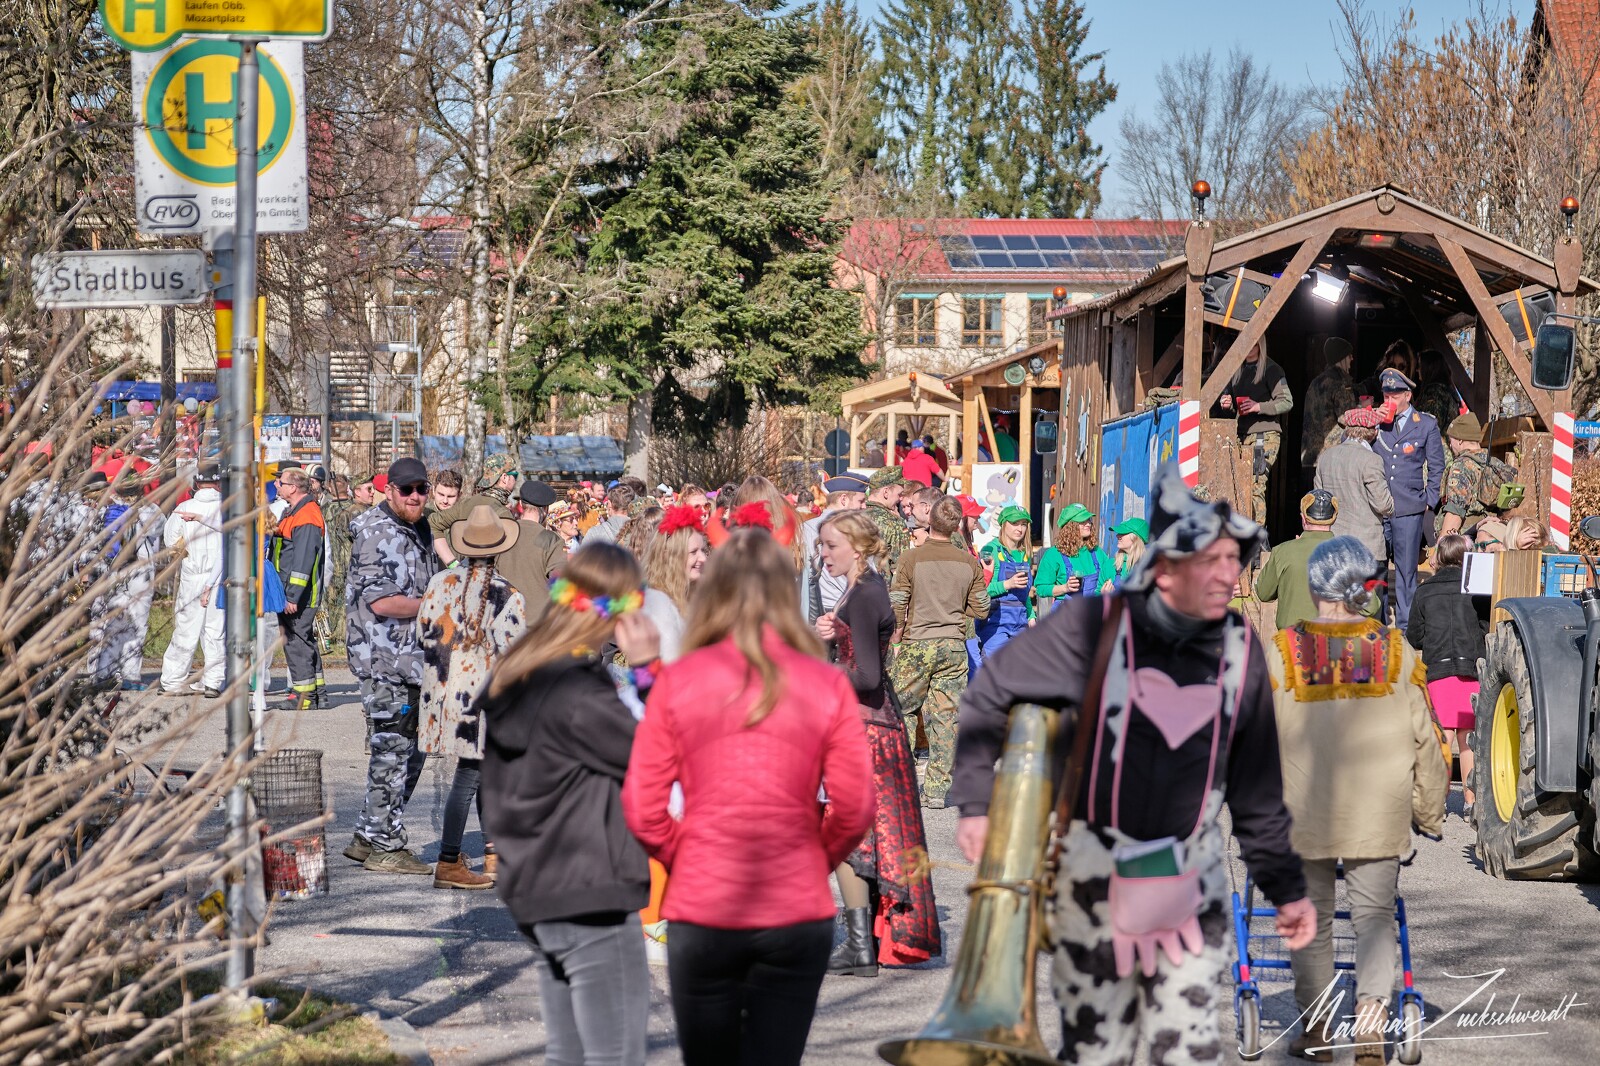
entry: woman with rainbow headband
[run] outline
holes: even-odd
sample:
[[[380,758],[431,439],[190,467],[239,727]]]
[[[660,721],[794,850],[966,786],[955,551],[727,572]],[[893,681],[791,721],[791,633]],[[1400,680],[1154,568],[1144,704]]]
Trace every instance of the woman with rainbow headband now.
[[[601,646],[612,640],[628,658],[637,690],[647,692],[653,683],[659,648],[655,626],[642,614],[644,577],[633,555],[618,545],[601,542],[582,547],[568,559],[550,590],[550,607],[502,659],[477,703],[488,725],[482,772],[483,817],[487,834],[497,842],[502,873],[495,887],[533,948],[550,1063],[603,1062],[643,1066],[651,985],[638,911],[648,902],[650,882],[645,853],[622,819],[621,791],[638,723],[600,660]]]

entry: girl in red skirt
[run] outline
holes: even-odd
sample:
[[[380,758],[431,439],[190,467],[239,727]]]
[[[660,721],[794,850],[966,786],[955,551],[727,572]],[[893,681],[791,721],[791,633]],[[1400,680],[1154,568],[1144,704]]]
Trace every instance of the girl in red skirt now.
[[[1465,807],[1463,816],[1470,820],[1475,798],[1471,788],[1473,757],[1467,738],[1474,725],[1474,700],[1478,693],[1477,662],[1483,656],[1488,628],[1488,599],[1461,592],[1463,555],[1472,550],[1472,542],[1462,534],[1441,536],[1435,548],[1435,574],[1419,585],[1413,602],[1406,635],[1411,646],[1421,651],[1427,671],[1427,692],[1441,728],[1456,734]]]
[[[884,667],[894,621],[884,577],[868,563],[882,559],[887,551],[873,522],[862,511],[840,511],[825,519],[819,532],[821,558],[830,575],[850,581],[834,611],[817,618],[816,632],[830,644],[835,659],[847,672],[858,699],[872,754],[877,806],[874,824],[858,847],[835,871],[845,906],[847,937],[830,958],[829,973],[875,977],[878,964],[905,965],[925,961],[940,951],[940,934],[930,877],[911,866],[927,851],[914,763],[904,727],[890,695]]]

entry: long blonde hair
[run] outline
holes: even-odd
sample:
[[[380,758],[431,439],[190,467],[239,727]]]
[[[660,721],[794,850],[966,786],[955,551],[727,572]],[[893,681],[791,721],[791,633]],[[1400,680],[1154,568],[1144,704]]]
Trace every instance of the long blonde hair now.
[[[509,649],[489,680],[488,695],[495,699],[512,687],[523,682],[544,665],[587,651],[598,652],[614,631],[615,621],[597,613],[552,602],[539,620]],[[645,582],[637,559],[625,548],[605,541],[579,547],[563,564],[559,574],[589,596],[619,597],[640,590]]]
[[[760,676],[760,692],[751,707],[745,725],[753,726],[769,715],[783,694],[783,677],[763,646],[763,634],[768,625],[788,647],[821,660],[824,656],[823,645],[801,617],[798,589],[788,551],[763,529],[744,527],[731,530],[727,540],[713,552],[691,595],[683,645],[684,654],[731,638],[752,672]]]
[[[796,517],[787,500],[772,481],[760,475],[751,475],[740,484],[733,497],[730,513],[747,504],[757,502],[765,504],[771,517],[774,534],[781,533],[788,526],[795,522]],[[789,534],[791,538],[790,548],[795,569],[802,569],[804,561],[802,539],[798,529],[792,529]]]
[[[687,609],[690,593],[687,571],[690,546],[696,536],[705,541],[704,533],[694,528],[678,528],[664,536],[657,534],[650,543],[644,557],[644,569],[648,586],[666,594],[680,612]]]
[[[836,528],[861,556],[858,566],[858,572],[863,571],[874,561],[881,566],[887,557],[888,551],[876,524],[860,510],[834,512],[824,519],[818,529]]]

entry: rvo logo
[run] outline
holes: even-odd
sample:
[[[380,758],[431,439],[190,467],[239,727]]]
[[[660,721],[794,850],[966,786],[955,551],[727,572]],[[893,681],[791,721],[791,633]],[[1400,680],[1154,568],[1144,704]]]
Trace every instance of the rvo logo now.
[[[143,203],[142,212],[149,227],[153,229],[190,229],[198,223],[200,213],[195,195],[168,195],[151,197]]]

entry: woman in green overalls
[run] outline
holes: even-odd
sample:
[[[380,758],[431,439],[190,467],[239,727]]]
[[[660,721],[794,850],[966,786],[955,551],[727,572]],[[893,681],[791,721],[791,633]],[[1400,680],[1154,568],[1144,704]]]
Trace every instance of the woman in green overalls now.
[[[981,549],[979,555],[990,575],[988,590],[991,603],[990,614],[976,622],[976,665],[984,661],[1013,636],[1025,629],[1034,616],[1030,593],[1032,571],[1028,539],[1031,521],[1028,511],[1012,504],[1001,510],[998,516],[999,535]]]
[[[1033,589],[1041,611],[1048,613],[1056,601],[1084,593],[1098,594],[1102,587],[1116,576],[1112,560],[1096,543],[1095,514],[1082,504],[1074,503],[1064,507],[1058,516],[1054,544],[1041,555]]]

